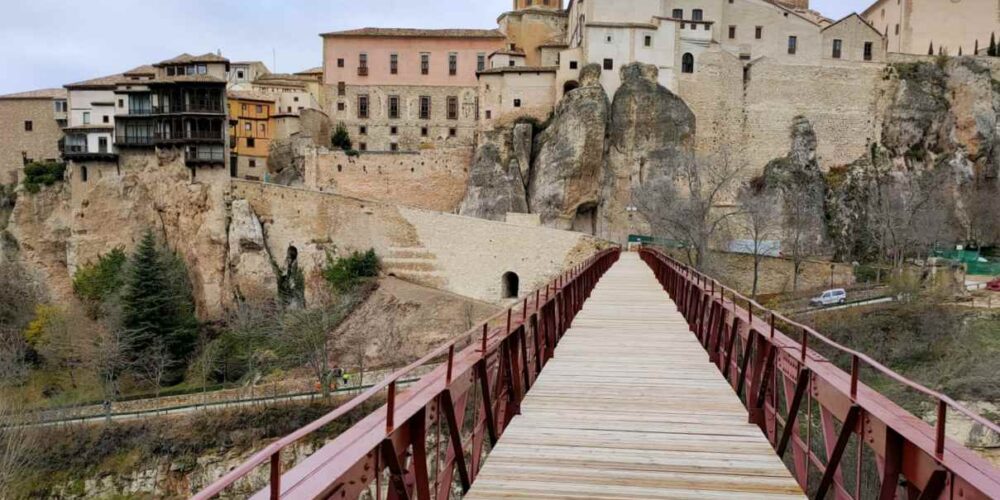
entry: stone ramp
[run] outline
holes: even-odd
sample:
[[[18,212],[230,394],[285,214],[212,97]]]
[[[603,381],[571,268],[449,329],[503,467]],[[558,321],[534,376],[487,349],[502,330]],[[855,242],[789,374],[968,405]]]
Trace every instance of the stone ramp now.
[[[757,426],[747,423],[747,411],[720,374],[646,264],[635,253],[624,253],[620,261],[603,277],[522,404],[522,414],[514,419],[487,460],[466,498],[477,500],[523,498],[603,499],[728,498],[805,498],[800,488]]]

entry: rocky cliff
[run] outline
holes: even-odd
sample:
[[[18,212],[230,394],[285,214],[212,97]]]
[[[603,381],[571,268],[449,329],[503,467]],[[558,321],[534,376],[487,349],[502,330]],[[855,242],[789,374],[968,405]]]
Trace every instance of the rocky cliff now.
[[[520,123],[481,134],[480,142],[471,166],[466,194],[459,210],[460,215],[498,221],[504,220],[507,212],[524,213],[528,212],[525,175],[529,171],[532,135],[532,125],[528,123]]]

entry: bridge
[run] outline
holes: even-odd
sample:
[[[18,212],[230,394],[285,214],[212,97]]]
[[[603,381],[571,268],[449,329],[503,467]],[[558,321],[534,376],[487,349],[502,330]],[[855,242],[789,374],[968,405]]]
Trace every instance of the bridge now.
[[[977,499],[1000,498],[1000,472],[973,451],[947,437],[948,414],[964,416],[990,432],[1000,433],[1000,427],[946,397],[902,377],[882,365],[762,306],[656,250],[644,249],[638,254],[608,250],[573,268],[483,325],[449,342],[319,420],[265,448],[195,497],[202,500],[222,495],[261,498],[491,499],[498,498],[784,498]],[[937,418],[932,427],[865,384],[866,380],[895,383],[921,394],[935,405]],[[354,424],[307,458],[294,465],[295,445],[321,429],[347,421]],[[427,364],[435,368],[400,394],[397,382]]]

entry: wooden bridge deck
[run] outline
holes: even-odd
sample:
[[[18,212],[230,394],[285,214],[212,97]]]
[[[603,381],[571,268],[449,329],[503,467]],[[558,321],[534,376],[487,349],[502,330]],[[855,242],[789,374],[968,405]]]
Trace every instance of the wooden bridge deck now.
[[[522,414],[514,419],[488,458],[466,499],[530,498],[631,499],[644,498],[804,498],[800,488],[757,427],[747,423],[747,411],[720,374],[646,264],[635,253],[626,253],[603,277],[522,405]]]

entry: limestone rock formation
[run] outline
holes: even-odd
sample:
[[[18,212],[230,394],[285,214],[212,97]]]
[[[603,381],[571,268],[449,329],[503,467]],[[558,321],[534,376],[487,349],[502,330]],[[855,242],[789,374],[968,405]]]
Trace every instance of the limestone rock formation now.
[[[230,208],[229,245],[228,263],[234,292],[239,298],[251,300],[272,298],[276,296],[278,286],[275,274],[273,259],[266,247],[262,224],[252,209],[248,200],[233,200]]]
[[[528,209],[524,178],[522,174],[529,159],[527,154],[531,149],[532,124],[528,123],[518,123],[510,127],[503,127],[493,131],[483,133],[472,164],[466,193],[459,210],[460,215],[500,221],[504,220],[507,213],[527,213]]]
[[[657,83],[658,69],[654,66],[634,62],[621,68],[622,85],[615,94],[612,106],[608,150],[602,182],[598,224],[598,236],[621,242],[631,230],[648,232],[646,221],[631,221],[628,207],[634,205],[636,193],[647,184],[673,182],[694,159],[696,122],[694,114],[684,101],[667,89]]]
[[[306,170],[306,154],[314,154],[315,146],[311,138],[307,137],[296,136],[285,139],[275,140],[271,142],[267,163],[269,178],[269,182],[289,186],[302,186],[305,180]]]
[[[583,67],[580,78],[581,87],[567,93],[559,105],[548,127],[538,135],[534,143],[535,155],[528,184],[528,203],[531,213],[538,213],[546,226],[595,234],[596,210],[599,203],[601,174],[604,166],[606,137],[611,104],[599,81],[601,69],[597,64]]]

